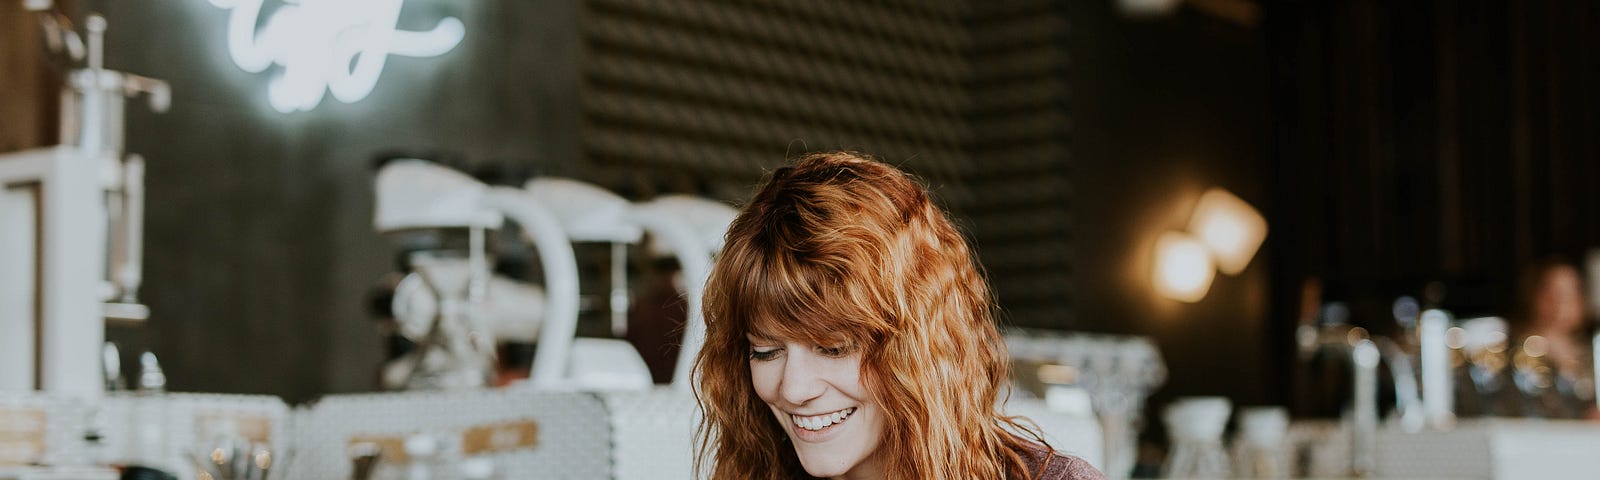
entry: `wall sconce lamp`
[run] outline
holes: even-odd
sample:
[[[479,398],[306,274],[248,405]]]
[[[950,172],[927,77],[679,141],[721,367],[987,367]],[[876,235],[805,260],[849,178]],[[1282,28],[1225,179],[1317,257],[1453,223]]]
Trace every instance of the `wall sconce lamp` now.
[[[1166,231],[1158,239],[1156,245],[1156,269],[1154,282],[1156,290],[1165,297],[1189,303],[1198,302],[1207,293],[1215,275],[1215,268],[1210,255],[1202,243],[1185,233],[1176,231]]]
[[[1157,292],[1168,298],[1190,303],[1200,301],[1208,291],[1216,270],[1228,275],[1235,275],[1243,271],[1265,239],[1267,228],[1265,218],[1245,201],[1221,188],[1211,188],[1203,194],[1191,218],[1187,232],[1167,231],[1156,241],[1154,283]]]
[[[1243,271],[1263,242],[1267,232],[1267,226],[1264,217],[1242,199],[1221,188],[1212,188],[1203,194],[1189,224],[1189,231],[1203,243],[1215,258],[1218,269],[1224,274],[1235,275]]]

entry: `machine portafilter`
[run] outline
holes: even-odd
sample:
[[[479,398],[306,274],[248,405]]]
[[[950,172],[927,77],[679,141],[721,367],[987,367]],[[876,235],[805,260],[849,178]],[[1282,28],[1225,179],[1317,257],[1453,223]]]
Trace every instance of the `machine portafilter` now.
[[[380,233],[412,239],[422,232],[440,240],[411,250],[407,260],[413,271],[395,291],[396,319],[400,332],[418,347],[384,367],[384,385],[397,388],[465,388],[486,386],[492,373],[495,341],[482,310],[490,279],[486,234],[502,225],[504,217],[481,206],[487,187],[464,174],[417,159],[396,159],[381,166],[376,179],[376,203],[374,225]]]

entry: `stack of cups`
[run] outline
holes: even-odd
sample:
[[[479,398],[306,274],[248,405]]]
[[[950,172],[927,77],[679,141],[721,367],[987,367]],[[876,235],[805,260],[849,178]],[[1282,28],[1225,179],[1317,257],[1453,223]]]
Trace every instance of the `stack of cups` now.
[[[1234,444],[1234,454],[1233,473],[1239,478],[1272,479],[1281,479],[1288,478],[1289,462],[1288,451],[1285,447],[1289,421],[1288,411],[1283,407],[1250,407],[1241,409],[1237,422],[1239,428]]]
[[[1225,397],[1189,397],[1176,400],[1165,409],[1163,417],[1171,439],[1171,450],[1163,469],[1167,478],[1216,479],[1232,477],[1229,460],[1223,446],[1223,435],[1231,410],[1231,402]]]

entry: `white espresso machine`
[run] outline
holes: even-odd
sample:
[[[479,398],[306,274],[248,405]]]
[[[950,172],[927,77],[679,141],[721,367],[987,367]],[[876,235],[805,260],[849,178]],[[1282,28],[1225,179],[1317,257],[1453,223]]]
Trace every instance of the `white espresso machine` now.
[[[618,339],[576,337],[579,312],[578,270],[572,243],[611,243],[616,268],[624,261],[619,251],[651,235],[656,249],[678,257],[683,270],[689,314],[673,386],[688,391],[693,357],[703,342],[704,328],[699,306],[712,258],[737,211],[728,205],[705,199],[671,195],[636,204],[593,184],[566,178],[537,178],[518,188],[489,186],[459,172],[419,158],[386,161],[377,174],[375,226],[378,231],[401,236],[420,231],[497,229],[508,218],[521,226],[522,240],[534,247],[544,276],[542,285],[523,284],[491,274],[482,232],[471,235],[465,254],[439,258],[436,245],[409,253],[413,270],[395,285],[390,308],[399,333],[420,348],[385,365],[385,384],[391,388],[471,387],[482,382],[417,382],[451,370],[453,378],[482,378],[490,352],[481,345],[471,349],[461,341],[514,340],[538,344],[527,386],[541,390],[615,391],[649,389],[652,379],[633,345]],[[628,309],[625,271],[612,271],[611,310],[615,313]]]
[[[491,187],[457,171],[418,158],[387,161],[378,171],[374,225],[379,232],[401,236],[420,231],[468,231],[469,239],[464,254],[440,254],[452,249],[425,248],[409,254],[413,271],[395,286],[391,309],[401,334],[418,345],[416,350],[384,365],[384,384],[391,388],[420,389],[482,387],[491,367],[495,340],[537,341],[537,348],[528,385],[540,390],[624,390],[648,388],[651,377],[637,353],[626,341],[575,337],[579,311],[578,270],[571,242],[639,238],[640,229],[620,221],[629,203],[597,187],[570,181],[561,188],[546,188],[544,197],[528,190],[509,187]],[[521,224],[523,239],[536,250],[544,278],[542,288],[494,276],[487,265],[486,230],[498,229],[506,218]]]
[[[105,19],[95,13],[86,16],[85,35],[80,36],[64,15],[54,12],[50,1],[28,0],[23,5],[38,16],[46,34],[46,44],[73,63],[83,62],[86,66],[69,72],[61,98],[60,146],[0,154],[0,391],[43,391],[96,397],[105,389],[101,354],[107,321],[143,322],[150,312],[136,297],[141,279],[144,162],[140,156],[124,153],[124,101],[131,96],[148,93],[149,107],[158,112],[169,108],[170,88],[162,81],[103,68]]]

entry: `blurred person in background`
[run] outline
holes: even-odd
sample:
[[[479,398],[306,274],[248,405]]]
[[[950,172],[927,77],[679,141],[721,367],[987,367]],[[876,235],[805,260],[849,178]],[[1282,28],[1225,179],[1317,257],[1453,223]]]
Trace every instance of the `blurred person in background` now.
[[[696,360],[696,393],[704,413],[699,436],[698,470],[716,480],[823,478],[869,479],[1104,479],[1103,475],[1082,459],[1051,450],[1036,429],[1000,412],[1011,361],[996,325],[993,298],[964,238],[917,182],[896,168],[852,153],[812,154],[774,172],[733,222],[706,287],[707,342]]]
[[[1595,407],[1593,361],[1589,323],[1585,320],[1585,302],[1583,280],[1577,268],[1570,263],[1557,259],[1545,259],[1526,266],[1519,279],[1518,304],[1518,321],[1514,335],[1512,359],[1514,382],[1523,395],[1523,415],[1551,418],[1600,418]]]
[[[687,303],[683,297],[685,290],[682,270],[676,259],[669,257],[655,259],[647,283],[629,311],[626,338],[643,357],[656,384],[668,384],[672,382],[673,371],[681,349],[681,341],[687,314]]]

